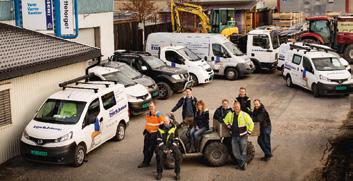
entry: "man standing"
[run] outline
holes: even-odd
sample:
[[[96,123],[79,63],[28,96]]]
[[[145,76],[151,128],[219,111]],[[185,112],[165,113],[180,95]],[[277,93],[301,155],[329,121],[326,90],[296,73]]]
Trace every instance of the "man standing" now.
[[[180,179],[180,167],[181,163],[182,155],[178,147],[177,141],[178,139],[176,133],[176,126],[171,123],[169,117],[165,117],[164,124],[160,126],[158,132],[157,145],[158,145],[156,150],[157,156],[156,154],[157,166],[157,174],[156,179],[159,180],[162,178],[162,174],[164,166],[164,162],[167,158],[167,154],[172,154],[174,158],[175,162],[175,172],[176,176],[175,179],[178,180]]]
[[[235,99],[240,103],[241,107],[241,110],[249,114],[250,115],[252,114],[251,103],[251,99],[247,96],[246,92],[246,88],[244,87],[240,87],[239,94],[239,96]]]
[[[223,99],[222,101],[222,105],[216,109],[216,110],[214,114],[213,119],[214,119],[221,123],[223,122],[223,120],[227,114],[227,113],[231,111],[231,108],[229,108],[229,101],[227,99]]]
[[[259,122],[260,124],[260,134],[258,137],[258,143],[265,155],[263,158],[260,159],[263,161],[267,161],[272,157],[271,144],[271,140],[270,136],[271,132],[271,122],[270,117],[267,111],[264,106],[259,99],[255,99],[254,102],[254,107],[253,118],[255,122]]]
[[[156,147],[157,134],[159,126],[163,124],[164,118],[159,111],[156,111],[156,106],[155,104],[152,100],[149,104],[149,111],[146,116],[146,121],[145,128],[143,132],[144,138],[144,146],[143,151],[144,157],[143,161],[139,166],[138,164],[138,168],[148,167],[152,158],[154,152]]]
[[[196,111],[196,108],[197,98],[195,98],[192,94],[192,88],[187,88],[185,91],[185,96],[181,98],[171,111],[170,113],[169,111],[169,115],[173,115],[175,111],[177,111],[181,106],[182,108],[182,117],[183,121],[187,123],[190,127],[192,125]]]
[[[254,124],[250,116],[250,115],[245,112],[241,111],[241,106],[239,102],[234,102],[233,109],[232,111],[227,114],[224,120],[224,122],[231,131],[232,139],[231,143],[232,147],[232,152],[237,161],[237,163],[243,171],[244,169],[245,171],[247,164],[247,143],[248,135],[252,132],[254,128]]]

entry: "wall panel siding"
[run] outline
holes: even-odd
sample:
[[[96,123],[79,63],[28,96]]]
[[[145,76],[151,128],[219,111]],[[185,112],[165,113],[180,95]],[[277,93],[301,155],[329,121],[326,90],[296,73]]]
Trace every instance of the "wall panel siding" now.
[[[10,87],[11,104],[12,120],[12,124],[4,126],[0,126],[0,164],[13,157],[19,154],[19,140],[23,130],[27,124],[32,118],[36,111],[48,96],[59,90],[58,84],[67,80],[84,75],[87,62],[79,63],[55,69],[40,72],[12,79],[6,81],[0,82],[0,90]],[[11,84],[3,84],[8,82]]]

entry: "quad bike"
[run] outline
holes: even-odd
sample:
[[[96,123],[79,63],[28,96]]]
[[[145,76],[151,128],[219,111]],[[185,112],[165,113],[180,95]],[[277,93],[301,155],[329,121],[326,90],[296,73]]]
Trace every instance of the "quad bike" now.
[[[216,120],[213,120],[213,125],[214,127],[204,133],[199,144],[197,148],[197,153],[203,155],[211,166],[215,167],[224,166],[229,159],[235,159],[232,154],[231,141],[231,136],[229,130],[224,123],[221,123]],[[194,155],[196,154],[189,151],[191,146],[189,138],[189,125],[183,122],[179,124],[175,120],[174,116],[171,116],[173,124],[177,125],[177,134],[179,138],[179,148],[181,152],[184,156]],[[247,146],[247,163],[250,163],[253,159],[255,154],[255,150],[254,146],[252,142],[248,141]],[[165,163],[165,167],[168,169],[174,168],[174,160],[172,156],[167,156],[167,160]]]

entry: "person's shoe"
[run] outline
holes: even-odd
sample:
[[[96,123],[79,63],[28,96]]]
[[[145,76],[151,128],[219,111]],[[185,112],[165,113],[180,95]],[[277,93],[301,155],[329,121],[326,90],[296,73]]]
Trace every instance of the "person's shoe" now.
[[[162,173],[157,173],[156,180],[161,180],[162,178]]]
[[[175,180],[180,180],[180,174],[178,172],[175,177]]]
[[[260,159],[262,161],[267,161],[267,156],[265,156]]]
[[[241,165],[241,170],[245,171],[247,166],[247,163],[244,163],[242,167]]]
[[[137,168],[140,168],[149,167],[150,165],[143,162],[137,166],[139,167]]]

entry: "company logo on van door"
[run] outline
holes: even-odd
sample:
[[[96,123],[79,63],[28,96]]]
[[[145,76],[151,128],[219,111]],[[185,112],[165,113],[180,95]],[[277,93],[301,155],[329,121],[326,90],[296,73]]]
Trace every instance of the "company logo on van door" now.
[[[33,128],[38,129],[47,129],[61,131],[63,130],[61,128],[57,128],[46,126],[38,126],[34,125]]]
[[[160,50],[160,46],[157,44],[151,44],[151,50]]]
[[[112,117],[113,117],[117,114],[123,110],[128,106],[126,105],[123,106],[117,109],[112,110],[109,112],[109,116]]]

